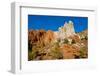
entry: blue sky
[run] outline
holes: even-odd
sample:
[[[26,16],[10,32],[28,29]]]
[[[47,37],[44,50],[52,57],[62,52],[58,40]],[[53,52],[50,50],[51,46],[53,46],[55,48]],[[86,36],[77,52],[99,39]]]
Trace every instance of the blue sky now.
[[[48,30],[57,31],[59,27],[63,26],[65,22],[69,22],[70,20],[73,21],[74,25],[75,32],[80,32],[85,30],[88,29],[88,17],[80,17],[76,16],[78,17],[70,16],[57,16],[43,15],[28,15],[28,30],[33,29],[34,30],[38,30],[43,29],[47,31]]]

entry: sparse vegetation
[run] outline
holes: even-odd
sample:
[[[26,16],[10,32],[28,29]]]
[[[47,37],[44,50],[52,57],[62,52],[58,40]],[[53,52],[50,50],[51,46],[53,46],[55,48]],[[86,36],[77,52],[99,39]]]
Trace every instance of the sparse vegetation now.
[[[86,47],[82,47],[81,49],[80,47],[80,58],[87,58],[87,48]]]
[[[63,43],[65,44],[69,44],[67,43],[69,42],[67,38],[65,38]]]
[[[47,33],[48,32],[43,30],[35,31],[31,31],[33,30],[29,31],[28,42],[28,59],[29,61],[36,60],[46,60],[50,59],[48,60],[57,59],[65,59],[63,58],[69,59],[73,59],[71,58],[77,59],[84,58],[88,58],[88,51],[87,47],[88,41],[87,41],[88,39],[87,32],[84,33],[84,31],[80,33],[77,33],[78,36],[76,37],[76,36],[72,36],[70,39],[70,37],[68,38],[66,37],[63,39],[58,38],[54,43],[53,39],[54,40],[53,33],[54,32],[50,31]],[[80,36],[80,39],[78,38],[77,37]]]
[[[60,47],[59,42],[56,42],[52,48],[50,50],[52,51],[50,52],[54,59],[62,59],[63,57],[61,52],[60,51]]]

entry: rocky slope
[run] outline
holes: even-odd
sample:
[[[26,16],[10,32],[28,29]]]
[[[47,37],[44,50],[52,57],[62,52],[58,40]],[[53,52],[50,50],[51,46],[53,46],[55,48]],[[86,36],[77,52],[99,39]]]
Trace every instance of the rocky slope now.
[[[73,24],[72,22],[67,23],[69,24],[65,23],[63,27],[60,27],[58,31],[54,32],[50,30],[47,31],[43,30],[29,30],[28,33],[28,59],[29,61],[34,60],[45,60],[60,59],[73,59],[88,58],[88,37],[87,30],[84,31],[79,33],[75,33],[74,29]]]

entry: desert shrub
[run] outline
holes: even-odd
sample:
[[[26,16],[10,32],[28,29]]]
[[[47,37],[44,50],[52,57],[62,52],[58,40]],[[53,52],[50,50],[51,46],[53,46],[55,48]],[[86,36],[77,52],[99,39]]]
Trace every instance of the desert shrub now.
[[[59,42],[56,42],[52,45],[56,48],[59,48],[60,47]]]
[[[85,40],[88,40],[88,36],[85,36]]]
[[[29,40],[28,43],[28,50],[31,51],[32,51],[32,43],[31,45]]]
[[[88,40],[88,36],[86,35],[82,37],[81,36],[81,40]]]
[[[36,60],[38,59],[39,61],[39,56],[41,59],[43,55],[46,55],[45,51],[44,46],[41,46],[41,42],[40,44],[32,47],[32,51],[33,59],[37,59]]]
[[[65,38],[63,43],[68,44],[68,42],[69,42],[67,38]]]
[[[61,39],[57,39],[57,42],[60,43],[61,41]]]
[[[35,60],[38,55],[38,53],[40,49],[38,46],[33,46],[31,52],[29,49],[28,54],[28,60],[30,61],[31,60]]]
[[[82,47],[81,49],[80,47],[80,58],[86,58],[87,56],[87,48],[86,47]]]
[[[76,43],[74,39],[73,38],[71,43],[74,44]]]
[[[51,48],[50,55],[51,55],[53,59],[62,59],[63,57],[62,52],[61,54],[60,49],[58,45],[53,45],[55,46]]]
[[[37,55],[37,51],[31,51],[33,52],[28,52],[28,58],[29,62],[30,60],[34,60],[35,59]]]

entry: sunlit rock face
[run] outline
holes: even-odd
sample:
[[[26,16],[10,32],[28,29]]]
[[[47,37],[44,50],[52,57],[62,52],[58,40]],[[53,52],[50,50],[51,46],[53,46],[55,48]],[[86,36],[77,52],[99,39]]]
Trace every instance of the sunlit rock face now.
[[[29,44],[33,46],[33,45],[41,42],[41,40],[42,42],[45,36],[46,32],[45,30],[30,30],[28,33],[28,40]]]
[[[48,44],[54,40],[55,38],[54,32],[50,30],[47,31],[43,30],[30,30],[28,33],[28,39],[29,45],[33,45],[32,46],[36,44],[41,44],[42,43],[46,45],[47,44]]]
[[[69,36],[68,39],[71,39],[75,41],[76,42],[80,42],[80,36],[79,36],[76,34],[77,35]]]
[[[67,38],[69,40],[69,44],[71,43],[71,38],[73,38],[74,37],[77,38],[75,40],[80,40],[78,39],[79,37],[77,37],[78,35],[75,33],[75,30],[74,30],[74,25],[72,21],[70,21],[68,23],[67,22],[64,23],[64,25],[58,28],[58,31],[55,31],[54,34],[55,35],[55,42],[57,39],[60,39],[62,44],[63,43],[63,40]],[[70,37],[72,37],[70,38]]]
[[[68,37],[75,34],[74,25],[73,27],[73,22],[71,21],[70,20],[68,24],[67,21],[64,25],[64,28],[66,28],[66,33],[67,37]]]
[[[53,31],[49,30],[48,30],[45,35],[44,39],[44,43],[47,44],[49,44],[54,40],[55,36]]]
[[[63,54],[63,58],[68,59],[74,59],[77,55],[77,58],[80,54],[79,53],[79,48],[74,46],[66,45],[68,44],[63,44],[60,49],[62,54]]]
[[[70,36],[75,35],[75,33],[74,26],[72,21],[67,22],[69,23],[65,22],[64,26],[59,27],[58,33],[59,31],[59,37],[63,39]]]

